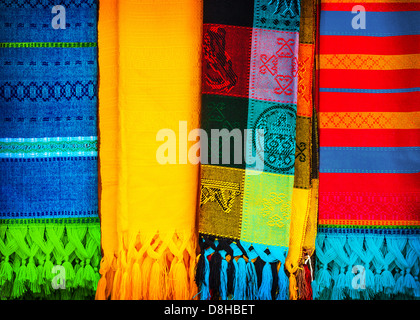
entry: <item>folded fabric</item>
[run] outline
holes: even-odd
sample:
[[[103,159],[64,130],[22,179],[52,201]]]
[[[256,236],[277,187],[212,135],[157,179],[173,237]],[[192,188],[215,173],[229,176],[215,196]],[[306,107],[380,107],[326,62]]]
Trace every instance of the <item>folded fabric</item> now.
[[[185,160],[185,153],[194,143],[187,140],[187,134],[190,130],[199,128],[200,106],[200,60],[202,25],[202,1],[193,0],[137,1],[133,0],[100,0],[99,21],[99,69],[100,75],[99,98],[100,162],[101,183],[100,206],[103,256],[100,269],[101,277],[96,295],[96,299],[192,299],[197,292],[194,276],[197,240],[195,221],[199,166]]]
[[[312,294],[311,283],[313,279],[313,269],[315,245],[315,240],[317,229],[318,197],[318,151],[319,147],[318,140],[317,98],[315,81],[315,70],[316,66],[315,51],[319,44],[316,40],[317,18],[319,2],[315,0],[301,0],[301,21],[299,35],[297,116],[296,123],[296,137],[295,172],[292,201],[292,208],[290,232],[289,250],[285,264],[290,276],[290,299],[312,300]]]
[[[3,299],[64,299],[93,298],[99,278],[98,270],[100,259],[100,232],[97,205],[97,108],[97,2],[92,0],[66,1],[65,7],[49,5],[47,1],[0,1],[0,3],[0,158],[0,291]]]
[[[315,299],[409,299],[420,296],[419,270],[420,262],[420,110],[418,104],[419,94],[419,53],[420,28],[418,22],[420,17],[419,4],[412,1],[385,2],[377,0],[365,1],[361,7],[357,1],[324,0],[321,7],[319,92],[320,102],[320,172],[319,227],[316,242],[317,264],[313,286]]]
[[[202,107],[202,128],[209,136],[208,162],[202,157],[199,226],[201,251],[197,267],[196,277],[201,299],[287,299],[289,290],[285,267],[285,261],[288,250],[294,176],[296,136],[296,110],[297,96],[300,1],[238,0],[204,0]],[[220,135],[209,134],[217,131]]]

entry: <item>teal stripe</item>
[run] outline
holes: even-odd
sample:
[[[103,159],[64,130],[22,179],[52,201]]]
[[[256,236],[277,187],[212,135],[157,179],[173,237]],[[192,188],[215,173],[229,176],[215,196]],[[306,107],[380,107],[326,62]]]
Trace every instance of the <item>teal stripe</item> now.
[[[93,47],[97,47],[97,43],[95,42],[6,42],[8,43],[2,42],[4,43],[0,43],[0,48],[78,48]]]

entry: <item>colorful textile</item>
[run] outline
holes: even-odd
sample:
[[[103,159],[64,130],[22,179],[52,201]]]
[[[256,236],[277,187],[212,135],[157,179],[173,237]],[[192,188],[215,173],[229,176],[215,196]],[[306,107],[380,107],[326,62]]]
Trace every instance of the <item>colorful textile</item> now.
[[[45,299],[93,299],[99,278],[98,270],[100,259],[100,232],[97,205],[97,131],[96,127],[97,79],[97,2],[92,0],[66,1],[66,18],[54,22],[54,17],[63,13],[63,9],[54,12],[53,6],[46,1],[17,1],[0,1],[0,186],[0,292],[2,298]]]
[[[420,4],[416,1],[399,1],[394,3],[382,1],[365,1],[362,8],[351,11],[358,2],[354,1],[324,0],[321,6],[319,71],[320,164],[319,227],[316,242],[317,264],[313,286],[315,299],[408,299],[420,296],[419,270],[420,262],[420,137],[419,97],[420,73],[418,64],[420,28],[418,23],[420,16]]]
[[[187,163],[184,155],[194,143],[187,140],[189,130],[199,128],[200,102],[200,64],[202,13],[202,2],[194,0],[145,1],[129,0],[100,0],[99,21],[99,68],[101,82],[99,88],[99,109],[101,194],[100,207],[103,255],[100,271],[101,275],[96,296],[97,299],[192,299],[197,291],[194,278],[197,239],[195,223],[199,168],[197,164]],[[165,149],[169,163],[159,163],[157,150]],[[175,163],[170,163],[174,153]]]
[[[315,239],[317,228],[318,198],[318,134],[317,111],[315,105],[316,94],[314,94],[315,64],[316,29],[318,2],[313,0],[301,0],[301,21],[299,37],[297,117],[296,122],[296,134],[295,175],[293,191],[289,249],[285,265],[290,275],[290,299],[312,300],[311,280],[313,276],[313,255],[315,248]]]
[[[204,0],[202,107],[202,128],[209,136],[209,160],[202,157],[199,225],[201,254],[198,261],[196,277],[201,299],[288,299],[288,281],[284,266],[289,244],[290,221],[294,180],[298,67],[300,1],[238,0]],[[221,144],[214,132],[222,133],[223,129],[230,136],[222,135]]]

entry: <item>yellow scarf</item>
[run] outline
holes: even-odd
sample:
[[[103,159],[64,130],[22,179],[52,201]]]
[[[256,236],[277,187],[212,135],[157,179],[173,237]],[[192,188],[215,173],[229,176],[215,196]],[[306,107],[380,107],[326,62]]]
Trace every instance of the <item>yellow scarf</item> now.
[[[101,178],[100,209],[103,257],[100,270],[101,274],[96,299],[190,299],[197,293],[194,282],[195,250],[197,241],[195,223],[199,169],[198,165],[183,164],[182,152],[195,142],[188,142],[180,127],[180,121],[186,121],[186,132],[199,127],[200,93],[200,61],[202,18],[202,0],[141,1],[129,0],[104,0],[100,2],[99,19],[99,67],[100,81],[99,92],[100,174]],[[177,164],[158,164],[157,151],[164,143],[168,143],[170,151],[177,150]],[[176,135],[176,146],[174,150],[170,144],[170,137],[163,142],[157,140],[157,133],[162,129],[171,129]]]

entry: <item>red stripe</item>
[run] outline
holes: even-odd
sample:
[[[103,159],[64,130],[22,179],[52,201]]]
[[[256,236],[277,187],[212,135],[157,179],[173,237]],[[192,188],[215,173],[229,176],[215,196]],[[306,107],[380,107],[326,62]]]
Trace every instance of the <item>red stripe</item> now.
[[[345,88],[368,89],[386,89],[409,88],[420,87],[420,69],[381,70],[348,70],[326,69],[321,69],[320,74],[320,88]]]
[[[420,203],[420,193],[363,193],[357,192],[335,193],[326,193],[322,192],[319,196],[319,220],[357,220],[363,224],[372,223],[379,225],[388,225],[394,221],[419,221]]]
[[[319,173],[319,179],[320,183],[319,190],[320,192],[360,192],[391,193],[396,191],[401,193],[410,192],[420,192],[420,173],[406,174],[380,173]]]
[[[380,55],[415,54],[420,52],[420,35],[410,35],[381,37],[377,37],[341,36],[330,36],[324,35],[320,37],[319,48],[320,46],[320,54],[376,54]]]
[[[365,129],[320,129],[320,144],[324,147],[413,147],[420,146],[420,129],[377,129],[373,130]]]
[[[359,3],[364,7],[366,12],[372,12],[405,11],[420,11],[420,3]],[[352,8],[358,3],[321,3],[321,11],[352,11]]]
[[[319,92],[320,102],[320,112],[415,112],[420,110],[418,101],[420,101],[420,92],[400,93],[365,93]]]

